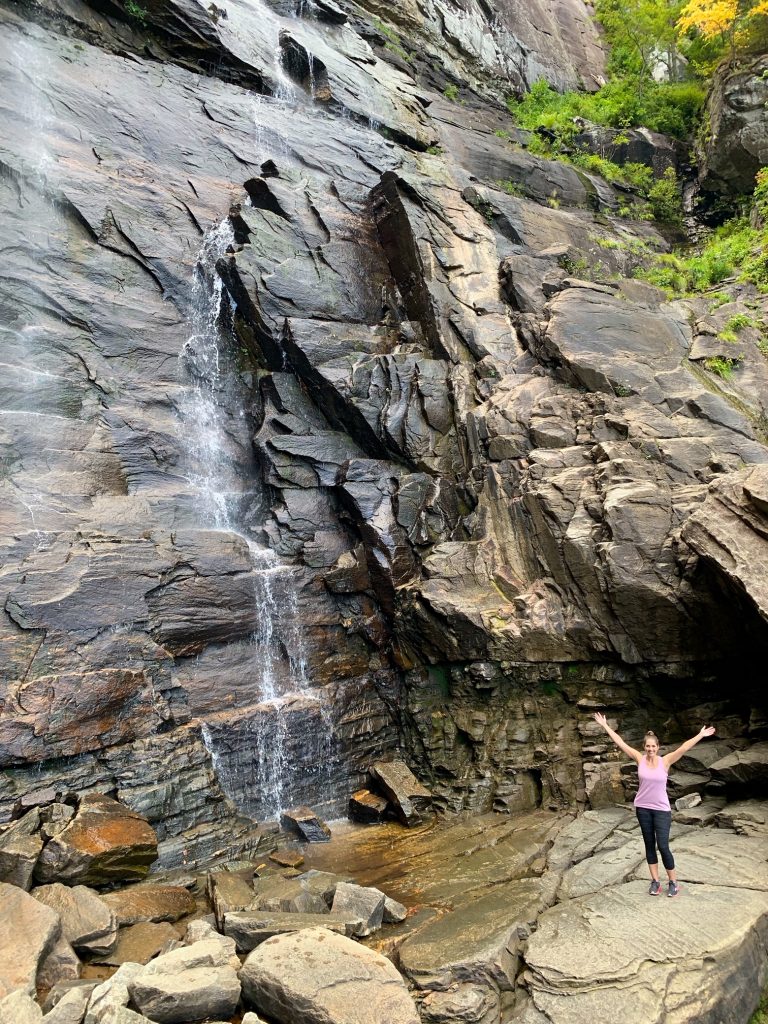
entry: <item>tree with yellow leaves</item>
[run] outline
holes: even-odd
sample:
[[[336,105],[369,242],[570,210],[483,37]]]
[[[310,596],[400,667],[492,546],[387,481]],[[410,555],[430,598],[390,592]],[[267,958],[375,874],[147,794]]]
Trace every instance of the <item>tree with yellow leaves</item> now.
[[[735,55],[736,45],[758,17],[768,17],[768,0],[758,0],[754,4],[744,0],[688,0],[681,12],[677,22],[678,32],[685,33],[694,30],[707,40],[721,38],[729,42],[732,60]]]

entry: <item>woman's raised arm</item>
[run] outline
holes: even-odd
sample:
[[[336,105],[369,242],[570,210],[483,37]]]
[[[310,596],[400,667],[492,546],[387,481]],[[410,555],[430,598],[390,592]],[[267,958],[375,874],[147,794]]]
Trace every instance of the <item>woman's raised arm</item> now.
[[[638,763],[642,756],[641,752],[628,745],[608,724],[605,715],[599,712],[594,714],[594,719],[604,730],[617,747]]]
[[[715,727],[711,726],[705,726],[693,737],[686,741],[673,751],[667,754],[662,758],[667,769],[691,749],[702,739],[715,733]]]

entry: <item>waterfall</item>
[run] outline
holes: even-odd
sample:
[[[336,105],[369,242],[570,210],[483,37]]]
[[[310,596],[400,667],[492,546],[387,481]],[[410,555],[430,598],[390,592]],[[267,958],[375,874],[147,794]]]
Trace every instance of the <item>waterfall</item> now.
[[[331,715],[321,691],[311,686],[299,616],[295,566],[283,562],[272,550],[257,543],[243,528],[245,505],[260,498],[252,491],[244,491],[237,458],[248,397],[237,368],[237,351],[228,328],[229,304],[216,265],[235,241],[231,223],[227,217],[205,235],[195,266],[189,318],[191,331],[180,358],[190,384],[181,414],[188,465],[188,481],[194,493],[200,527],[234,534],[246,542],[251,568],[252,596],[257,625],[247,642],[247,672],[253,684],[253,703],[240,710],[236,723],[228,711],[205,721],[203,738],[222,789],[242,812],[259,819],[279,817],[280,811],[299,802],[328,803],[332,739]]]

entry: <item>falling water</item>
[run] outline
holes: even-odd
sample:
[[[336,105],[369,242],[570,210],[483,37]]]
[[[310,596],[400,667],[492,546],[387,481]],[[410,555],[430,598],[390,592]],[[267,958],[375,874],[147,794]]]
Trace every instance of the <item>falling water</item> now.
[[[228,217],[205,235],[195,267],[190,318],[192,330],[181,357],[191,383],[188,400],[181,410],[190,449],[189,481],[199,498],[200,520],[202,526],[238,535],[248,546],[256,627],[247,642],[247,669],[254,686],[254,704],[244,709],[236,723],[228,716],[212,717],[202,734],[223,790],[243,812],[259,818],[278,816],[280,811],[299,799],[314,799],[323,780],[329,780],[332,733],[329,711],[318,690],[310,687],[295,584],[295,567],[282,563],[272,550],[259,545],[244,533],[241,524],[244,496],[232,452],[245,402],[228,332],[224,329],[230,309],[216,265],[235,241]]]

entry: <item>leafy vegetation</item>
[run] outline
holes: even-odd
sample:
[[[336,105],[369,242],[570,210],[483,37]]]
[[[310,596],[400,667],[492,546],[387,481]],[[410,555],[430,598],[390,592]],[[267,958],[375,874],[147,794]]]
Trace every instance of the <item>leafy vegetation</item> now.
[[[768,1024],[768,987],[763,992],[760,1002],[750,1019],[749,1024]]]
[[[558,93],[544,81],[536,82],[522,100],[508,99],[508,109],[519,126],[533,131],[544,130],[562,145],[570,145],[580,129],[573,119],[581,118],[603,126],[621,129],[641,126],[681,138],[692,136],[703,102],[705,89],[697,82],[661,83],[650,80],[640,89],[634,77],[619,77],[610,81],[594,94],[572,91]]]
[[[126,14],[132,19],[142,24],[146,22],[148,11],[134,0],[126,0],[125,7]]]
[[[688,0],[680,13],[677,23],[678,32],[683,33],[692,31],[705,40],[717,40],[728,44],[731,60],[735,57],[737,47],[743,46],[747,48],[764,32],[768,15],[768,0]]]
[[[718,356],[702,360],[706,369],[725,380],[728,381],[732,378],[734,369],[739,361],[736,357],[734,359]]]
[[[458,87],[452,84],[447,86],[444,90],[443,95],[449,100],[453,102],[457,101],[458,95]]]

